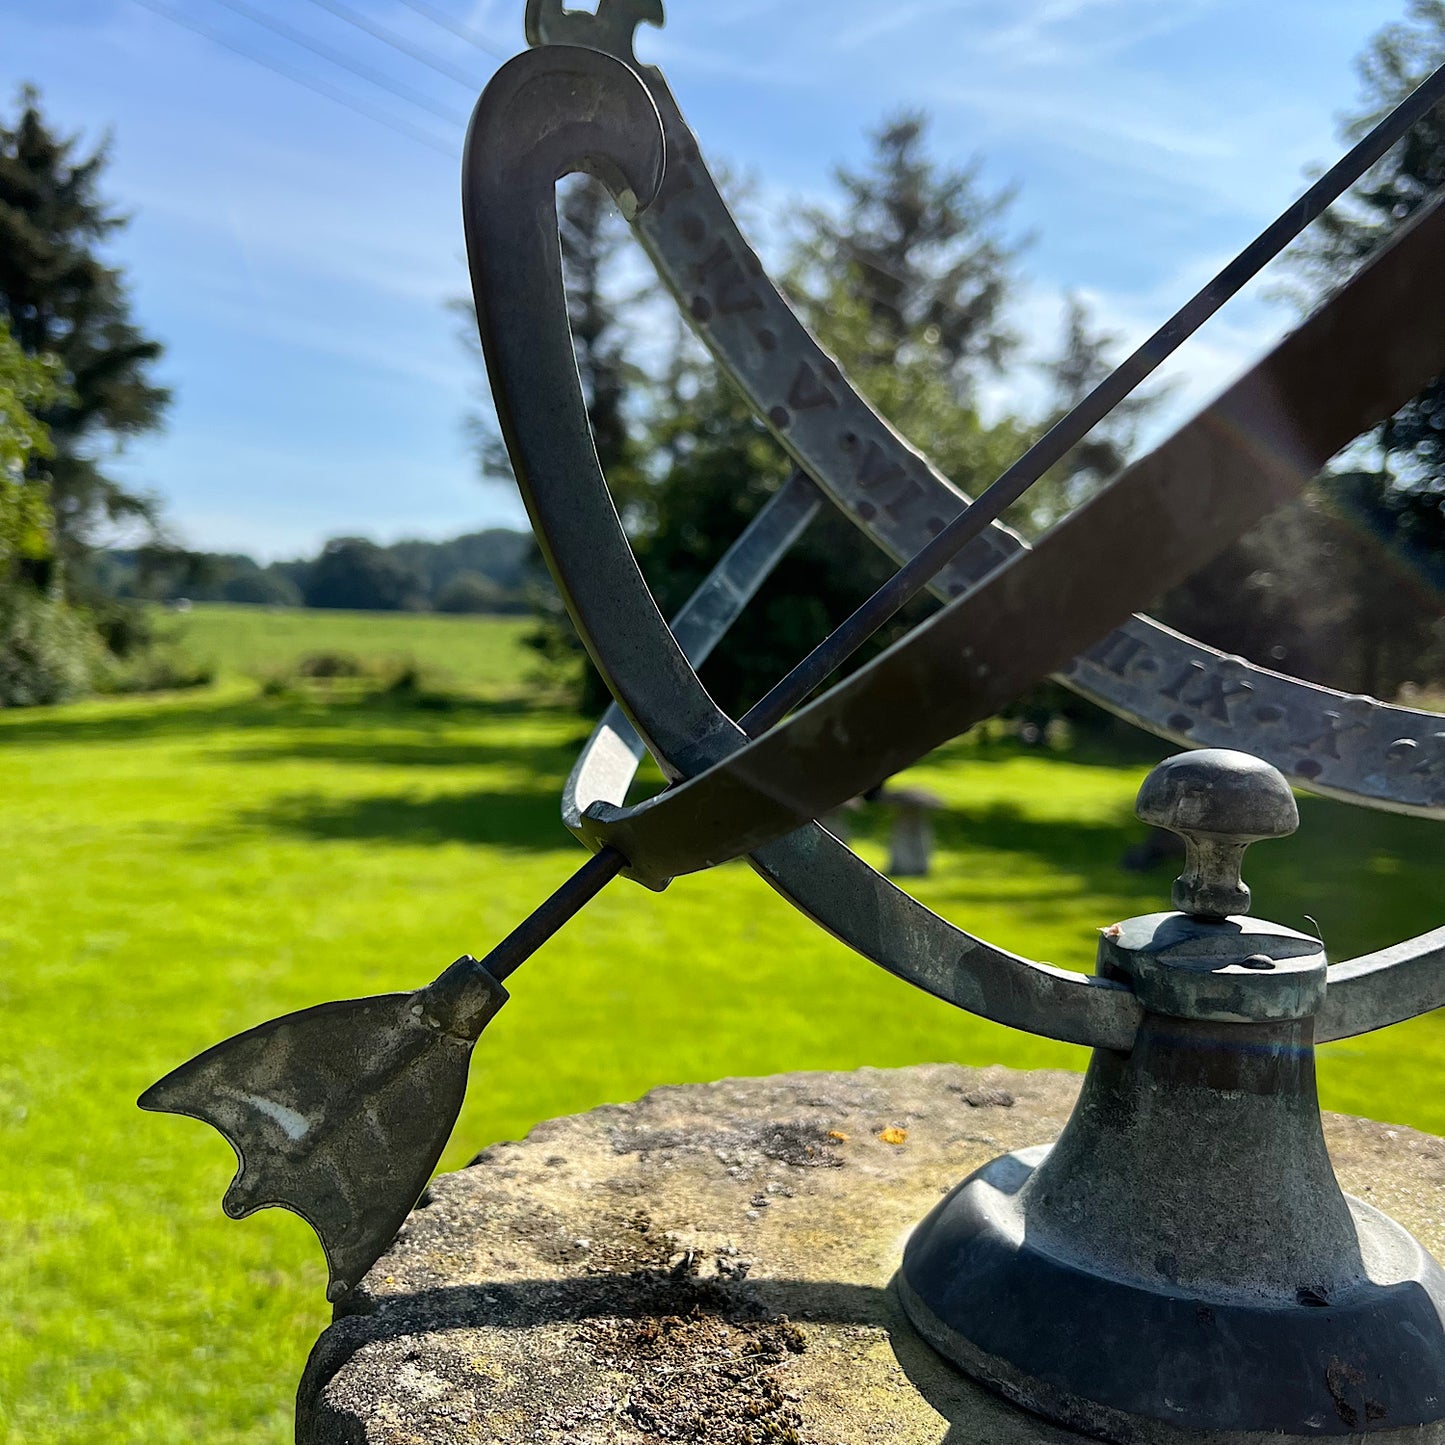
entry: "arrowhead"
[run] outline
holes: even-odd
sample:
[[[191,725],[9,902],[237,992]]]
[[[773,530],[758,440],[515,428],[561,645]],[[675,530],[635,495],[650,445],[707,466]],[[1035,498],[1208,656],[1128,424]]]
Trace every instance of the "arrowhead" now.
[[[480,962],[463,956],[430,985],[417,991],[323,1004],[278,1018],[216,1045],[165,1076],[140,1096],[139,1107],[198,1118],[214,1126],[234,1147],[240,1166],[222,1202],[227,1215],[239,1219],[269,1205],[289,1209],[307,1221],[321,1240],[329,1268],[328,1299],[334,1301],[356,1286],[390,1243],[431,1176],[463,1101],[471,1052],[478,1036],[509,996]]]

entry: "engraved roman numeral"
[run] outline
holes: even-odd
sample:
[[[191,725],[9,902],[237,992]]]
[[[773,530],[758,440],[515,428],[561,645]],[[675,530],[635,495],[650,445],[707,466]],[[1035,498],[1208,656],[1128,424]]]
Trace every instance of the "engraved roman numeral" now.
[[[916,479],[910,478],[902,465],[890,461],[883,449],[876,441],[870,441],[862,452],[855,479],[859,487],[867,493],[884,494],[880,498],[885,510],[896,520],[901,521],[926,498],[925,490]]]
[[[1362,721],[1345,722],[1338,711],[1328,710],[1320,714],[1318,726],[1315,730],[1292,739],[1292,746],[1302,751],[1319,753],[1331,759],[1337,759],[1341,757],[1337,741],[1344,735],[1365,729],[1366,724]]]
[[[1121,679],[1140,653],[1149,651],[1142,641],[1125,633],[1116,631],[1110,634],[1084,654],[1085,658],[1101,669]]]
[[[1203,663],[1195,660],[1188,663],[1169,684],[1160,690],[1160,696],[1199,710],[1208,718],[1222,722],[1230,721],[1229,703],[1234,699],[1253,692],[1252,684],[1241,681],[1229,681],[1216,670],[1212,670]]]
[[[1410,769],[1411,774],[1420,774],[1433,775],[1445,770],[1445,733],[1435,733],[1425,745],[1420,758]]]
[[[884,504],[885,510],[897,520],[901,522],[925,495],[923,489],[915,479],[907,478],[900,491]]]
[[[825,386],[807,361],[802,361],[791,384],[787,399],[789,404],[794,410],[799,411],[823,407],[838,407],[838,398]]]
[[[669,163],[666,168],[662,185],[658,194],[649,210],[648,214],[661,215],[668,205],[680,195],[697,188],[698,180],[691,166]]]
[[[855,480],[863,490],[871,492],[883,487],[906,480],[906,474],[902,466],[889,460],[885,453],[876,441],[869,441],[860,458]]]
[[[698,279],[712,289],[717,311],[724,314],[734,314],[753,309],[763,309],[763,299],[752,289],[742,265],[731,252],[726,242],[720,240],[715,248],[697,267]]]

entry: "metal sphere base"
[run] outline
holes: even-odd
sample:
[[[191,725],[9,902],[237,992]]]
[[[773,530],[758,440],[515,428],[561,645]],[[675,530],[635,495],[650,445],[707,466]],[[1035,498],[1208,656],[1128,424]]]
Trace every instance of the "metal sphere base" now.
[[[1363,1251],[1400,1262],[1391,1283],[1369,1284],[1325,1307],[1209,1301],[1095,1273],[1031,1247],[1017,1191],[1049,1152],[1046,1146],[1003,1156],[972,1176],[924,1222],[909,1253],[915,1273],[945,1255],[949,1273],[967,1307],[955,1311],[947,1298],[926,1299],[910,1283],[907,1265],[899,1281],[900,1297],[912,1322],[935,1349],[1002,1395],[1046,1417],[1109,1441],[1158,1445],[1161,1425],[1187,1440],[1214,1431],[1232,1440],[1298,1441],[1370,1433],[1437,1412],[1444,1393],[1438,1354],[1440,1270],[1404,1229],[1367,1204],[1350,1199]]]
[[[1377,1435],[1411,1441],[1445,1441],[1445,1272],[1406,1230],[1369,1205],[1343,1196],[1330,1167],[1317,1110],[1309,1022],[1233,1026],[1148,1015],[1132,1053],[1096,1052],[1074,1113],[1056,1144],[1003,1155],[976,1172],[933,1209],[909,1240],[898,1284],[909,1319],[942,1355],[1008,1398],[1050,1419],[1119,1445],[1158,1445],[1165,1441],[1296,1441]]]

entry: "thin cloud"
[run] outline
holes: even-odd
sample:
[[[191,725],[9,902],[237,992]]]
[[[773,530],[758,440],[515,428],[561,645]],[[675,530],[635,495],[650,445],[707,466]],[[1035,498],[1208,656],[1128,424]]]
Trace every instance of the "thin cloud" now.
[[[872,3],[854,22],[844,24],[831,35],[830,48],[835,51],[853,51],[913,28],[920,22],[956,9],[955,0],[909,0],[909,3],[895,4],[882,9]]]
[[[1039,0],[1013,7],[1008,22],[992,29],[978,29],[969,39],[979,54],[1018,70],[1083,66],[1125,52],[1150,38],[1176,30],[1218,6],[1218,0],[1173,0],[1165,7],[1152,0]]]
[[[460,429],[479,380],[440,302],[466,290],[454,163],[121,0],[93,0],[85,7],[11,4],[0,85],[35,79],[61,128],[118,136],[106,187],[137,219],[111,249],[135,284],[140,322],[170,342],[165,371],[178,390],[168,434],[136,443],[126,473],[166,494],[175,521],[197,544],[293,554],[338,531],[440,533],[522,516],[510,494],[479,487]],[[985,391],[989,406],[1038,412],[1045,386],[1033,362],[1057,351],[1065,293],[1082,289],[1098,324],[1135,343],[1301,187],[1304,166],[1335,154],[1333,115],[1354,96],[1350,60],[1375,28],[1398,14],[1398,0],[1281,0],[1249,11],[1230,0],[928,0],[712,0],[706,4],[669,0],[669,28],[642,27],[638,53],[663,63],[708,155],[759,176],[753,232],[768,262],[777,263],[799,197],[831,198],[833,165],[862,163],[865,130],[881,115],[911,103],[934,110],[933,148],[945,164],[982,154],[989,185],[1018,182],[1017,227],[1037,234],[1013,308],[1027,351],[1008,378]],[[1238,298],[1171,362],[1180,385],[1153,426],[1172,427],[1263,351],[1296,318],[1255,293]],[[461,64],[492,62],[394,0],[368,0],[378,21]],[[474,0],[451,11],[507,54],[523,49],[523,0]],[[341,26],[328,38],[420,85],[423,70]],[[465,93],[437,75],[435,96],[464,106]],[[1289,47],[1272,54],[1263,36],[1287,34]]]

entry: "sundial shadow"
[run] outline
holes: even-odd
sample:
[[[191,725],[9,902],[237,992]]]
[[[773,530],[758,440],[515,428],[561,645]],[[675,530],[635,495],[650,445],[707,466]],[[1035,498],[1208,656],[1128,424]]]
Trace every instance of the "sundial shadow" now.
[[[1053,1425],[1003,1400],[941,1358],[918,1334],[904,1316],[892,1282],[883,1295],[892,1317],[888,1338],[898,1364],[912,1387],[946,1423],[936,1445],[1066,1445],[1084,1438]]]
[[[857,1340],[851,1330],[882,1331],[899,1372],[940,1418],[929,1422],[914,1406],[901,1439],[909,1445],[1065,1445],[1080,1438],[1016,1408],[968,1378],[934,1352],[908,1322],[892,1281],[883,1287],[845,1282],[760,1278],[745,1281],[746,1296],[727,1304],[694,1303],[689,1319],[711,1316],[733,1325],[766,1324],[782,1316],[825,1331],[827,1346]],[[378,1301],[371,1313],[338,1311],[337,1324],[322,1339],[307,1366],[299,1397],[310,1401],[360,1350],[393,1341],[424,1344],[454,1331],[477,1329],[535,1331],[594,1322],[644,1323],[663,1312],[650,1281],[640,1283],[637,1275],[604,1274],[428,1288]],[[904,1388],[887,1364],[874,1362],[867,1373],[880,1401]],[[827,1367],[862,1376],[862,1368],[849,1365],[847,1356],[829,1350]],[[648,1382],[649,1360],[640,1357],[629,1370],[640,1383]],[[785,1368],[780,1380],[790,1390],[798,1384],[798,1371]],[[860,1386],[859,1405],[887,1411]],[[475,1384],[485,1397],[491,1375],[478,1375]],[[538,1399],[536,1409],[545,1413],[549,1402]],[[615,1354],[608,1368],[620,1368]]]
[[[934,821],[940,842],[998,851],[1034,854],[1053,861],[1064,855],[1115,863],[1108,850],[1116,847],[1118,854],[1143,831],[1128,811],[1127,801],[1114,808],[1099,806],[1090,816],[1081,809],[1073,816],[1060,816],[1054,812],[1032,810],[1028,801],[994,800],[979,808],[960,807],[941,810]]]

